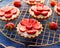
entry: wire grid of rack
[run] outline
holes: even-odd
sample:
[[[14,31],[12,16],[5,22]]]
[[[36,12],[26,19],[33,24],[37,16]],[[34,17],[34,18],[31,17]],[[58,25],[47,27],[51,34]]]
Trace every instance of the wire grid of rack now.
[[[55,31],[49,29],[48,24],[49,22],[53,21],[57,22],[59,26],[60,26],[60,17],[55,13],[53,8],[49,5],[49,1],[51,0],[46,0],[45,3],[47,5],[51,7],[53,11],[53,13],[49,19],[43,21],[37,20],[40,21],[43,25],[43,30],[41,34],[39,34],[41,35],[35,38],[28,39],[28,38],[21,37],[21,36],[17,34],[16,29],[15,29],[12,31],[10,31],[4,28],[4,27],[7,22],[3,21],[0,20],[0,30],[2,34],[11,40],[17,43],[25,45],[26,44],[28,44],[28,46],[37,46],[35,45],[39,46],[37,45],[44,46],[55,44],[59,42],[60,42],[60,27],[59,28]],[[22,6],[23,7],[19,8],[21,12],[19,17],[13,21],[10,22],[12,22],[17,26],[18,23],[24,18],[33,18],[29,13],[29,11],[28,11],[30,7],[31,6],[29,6],[26,4],[21,0],[22,4]],[[8,4],[11,5],[11,3]]]

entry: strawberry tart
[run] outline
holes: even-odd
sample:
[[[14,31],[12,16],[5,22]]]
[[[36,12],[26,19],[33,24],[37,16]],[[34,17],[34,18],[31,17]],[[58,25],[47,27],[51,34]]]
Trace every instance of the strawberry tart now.
[[[54,9],[57,14],[60,15],[60,1],[59,3],[55,5]]]
[[[34,19],[30,18],[31,19],[23,19],[22,22],[21,20],[17,26],[17,30],[18,34],[19,34],[24,37],[27,38],[33,38],[39,36],[39,34],[41,34],[43,28],[41,23]]]
[[[45,0],[25,0],[23,1],[29,5],[33,5],[40,4],[45,2]]]
[[[20,10],[17,8],[13,6],[7,6],[0,8],[0,20],[9,21],[16,19],[19,15],[20,14]]]
[[[39,19],[44,20],[50,17],[52,13],[51,7],[50,9],[48,6],[47,6],[43,4],[38,4],[36,5],[31,7],[29,10],[30,15],[37,19]]]

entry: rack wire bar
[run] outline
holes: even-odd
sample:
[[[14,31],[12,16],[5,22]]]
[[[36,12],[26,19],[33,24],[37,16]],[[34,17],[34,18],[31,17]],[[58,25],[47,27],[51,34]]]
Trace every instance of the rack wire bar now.
[[[4,27],[7,22],[1,21],[0,19],[0,30],[2,34],[11,40],[17,43],[25,45],[28,44],[28,46],[46,46],[58,43],[59,41],[60,43],[60,28],[59,26],[58,30],[54,31],[49,29],[48,24],[49,22],[53,21],[57,22],[60,27],[60,17],[55,13],[53,9],[50,5],[49,2],[48,2],[47,1],[47,0],[46,0],[46,1],[47,4],[44,5],[48,5],[48,6],[52,8],[53,12],[54,12],[49,19],[42,21],[38,20],[43,24],[43,28],[44,27],[42,32],[41,35],[35,38],[28,39],[28,38],[21,37],[21,36],[17,34],[16,29],[12,31],[10,31],[6,29],[4,28],[6,27]],[[21,0],[22,4],[22,6],[23,7],[19,8],[21,12],[19,17],[17,18],[19,19],[15,19],[14,21],[12,21],[17,27],[17,25],[22,19],[27,18],[31,18],[33,17],[29,14],[29,10],[28,12],[30,6],[27,5]],[[51,0],[48,0],[48,1],[50,1]],[[11,4],[10,2],[10,4],[9,7]]]

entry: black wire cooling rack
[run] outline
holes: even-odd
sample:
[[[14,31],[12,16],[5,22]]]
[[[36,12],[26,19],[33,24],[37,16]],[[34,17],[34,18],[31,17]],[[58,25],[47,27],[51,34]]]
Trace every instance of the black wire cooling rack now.
[[[44,4],[49,6],[51,7],[53,12],[50,18],[46,20],[42,21],[38,20],[39,21],[43,24],[43,30],[41,34],[39,34],[41,35],[35,38],[28,39],[28,38],[21,37],[21,36],[17,34],[16,29],[12,31],[10,31],[4,28],[4,27],[7,22],[3,21],[0,20],[0,30],[2,34],[11,40],[17,43],[25,45],[27,44],[29,46],[46,46],[58,43],[59,41],[60,43],[60,16],[59,16],[54,12],[54,8],[50,6],[49,2],[50,2],[50,0],[46,0]],[[21,0],[22,4],[22,7],[19,8],[21,12],[19,17],[13,21],[10,22],[12,22],[17,26],[18,23],[24,18],[32,18],[31,14],[30,16],[28,9],[29,11],[29,8],[31,7],[26,4]],[[52,22],[50,21],[54,21],[58,23],[59,27],[56,31],[50,30],[48,26],[49,22]],[[12,3],[9,3],[9,5],[12,5]]]

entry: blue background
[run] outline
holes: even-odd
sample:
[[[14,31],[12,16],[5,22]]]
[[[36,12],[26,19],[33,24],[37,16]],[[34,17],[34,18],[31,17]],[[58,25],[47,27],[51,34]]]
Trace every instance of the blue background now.
[[[24,48],[24,45],[18,44],[14,42],[12,42],[12,41],[8,39],[0,33],[0,43],[1,43],[7,46],[15,46],[17,48]],[[60,43],[50,46],[39,46],[37,47],[38,46],[32,47],[29,48],[60,48]],[[0,7],[1,7],[6,5],[10,2],[14,0],[2,0],[4,1],[0,2]],[[26,48],[28,48],[27,46]],[[1,47],[0,46],[0,48],[1,48]]]

